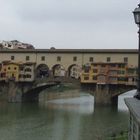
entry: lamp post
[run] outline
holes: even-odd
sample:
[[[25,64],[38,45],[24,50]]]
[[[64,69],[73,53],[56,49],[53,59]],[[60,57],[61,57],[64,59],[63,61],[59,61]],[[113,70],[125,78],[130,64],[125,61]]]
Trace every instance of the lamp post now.
[[[138,79],[137,88],[137,92],[135,96],[134,97],[140,100],[140,5],[139,3],[137,9],[136,7],[134,11],[133,11],[135,22],[138,26],[139,28],[138,34],[139,38],[138,36],[139,40],[139,44],[138,42],[139,45],[138,52]]]

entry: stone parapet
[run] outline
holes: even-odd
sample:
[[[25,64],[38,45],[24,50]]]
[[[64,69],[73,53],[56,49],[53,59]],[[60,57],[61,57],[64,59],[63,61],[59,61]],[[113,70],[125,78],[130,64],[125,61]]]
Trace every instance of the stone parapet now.
[[[130,113],[129,128],[129,136],[128,134],[129,140],[140,140],[140,100],[139,100],[135,98],[127,98],[126,97],[125,102],[128,108]]]

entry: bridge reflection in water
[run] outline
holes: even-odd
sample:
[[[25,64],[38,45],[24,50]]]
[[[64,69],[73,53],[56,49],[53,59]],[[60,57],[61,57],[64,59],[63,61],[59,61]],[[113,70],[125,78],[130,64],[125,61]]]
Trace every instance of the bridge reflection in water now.
[[[19,140],[17,139],[24,140],[53,140],[94,140],[102,139],[104,140],[110,136],[115,133],[119,133],[126,130],[127,126],[128,118],[128,110],[121,110],[121,105],[123,109],[123,104],[119,104],[119,110],[108,106],[94,106],[93,96],[88,94],[86,96],[81,94],[81,97],[72,99],[58,100],[36,104],[30,104],[32,103],[26,104],[8,104],[4,102],[0,102],[0,133],[1,137],[5,140]],[[124,96],[127,97],[127,95]]]

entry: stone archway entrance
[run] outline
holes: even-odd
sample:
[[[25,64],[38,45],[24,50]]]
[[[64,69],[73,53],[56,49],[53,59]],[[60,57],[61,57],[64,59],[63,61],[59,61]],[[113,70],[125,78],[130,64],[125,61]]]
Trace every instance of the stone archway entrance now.
[[[36,71],[36,76],[39,78],[45,77],[49,77],[50,72],[49,71],[49,67],[45,64],[41,64],[37,66]]]
[[[81,74],[81,67],[76,64],[72,64],[74,65],[69,66],[68,71],[68,76],[76,79],[79,79]]]
[[[65,77],[66,73],[66,72],[63,66],[59,64],[54,65],[52,68],[54,78],[55,77]]]

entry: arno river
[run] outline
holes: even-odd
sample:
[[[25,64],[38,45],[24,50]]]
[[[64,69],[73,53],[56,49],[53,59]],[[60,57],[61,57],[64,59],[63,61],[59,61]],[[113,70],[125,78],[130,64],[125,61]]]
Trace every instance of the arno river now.
[[[114,108],[107,106],[94,106],[94,97],[88,94],[82,93],[80,97],[78,97],[71,99],[58,99],[53,101],[45,102],[45,101],[38,104],[32,103],[25,104],[13,103],[9,103],[2,101],[0,103],[0,140],[106,140],[107,138],[115,133],[119,133],[122,131],[126,131],[128,127],[128,123],[129,115],[127,108],[123,100],[126,96],[127,97],[133,96],[134,91],[132,91],[119,96],[119,101],[118,108]]]

